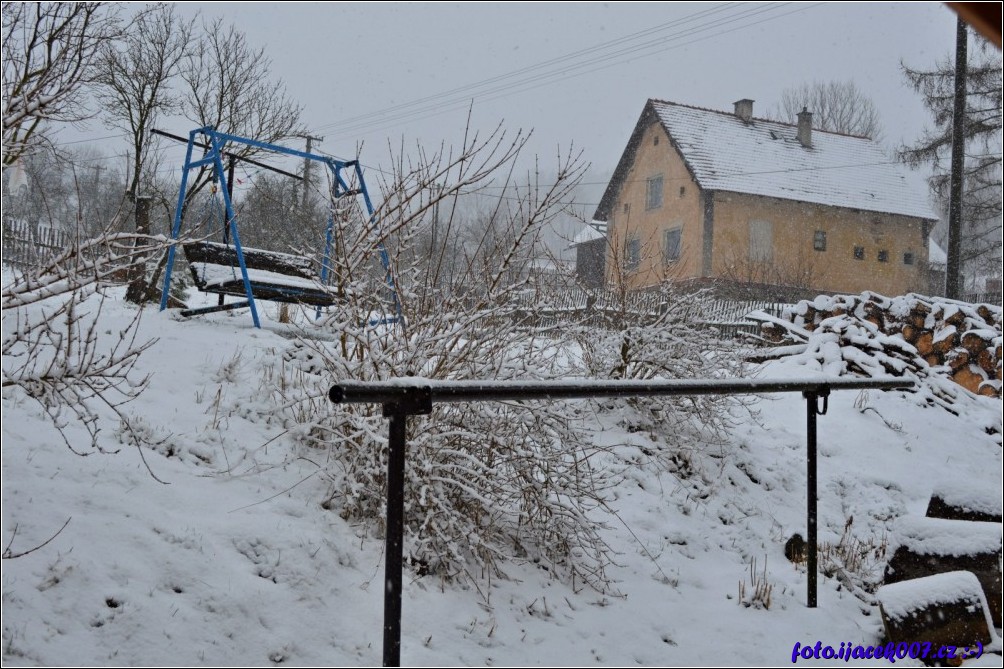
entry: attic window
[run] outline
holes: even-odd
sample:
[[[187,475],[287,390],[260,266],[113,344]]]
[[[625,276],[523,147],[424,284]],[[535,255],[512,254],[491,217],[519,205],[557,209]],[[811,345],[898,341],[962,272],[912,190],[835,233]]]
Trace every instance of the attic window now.
[[[664,180],[662,175],[652,177],[647,180],[646,201],[646,209],[649,210],[661,208],[663,204],[663,184]]]
[[[878,253],[878,261],[881,262],[888,262],[888,255],[889,255],[887,250],[880,250]]]
[[[653,144],[656,145],[660,144],[659,143],[659,136],[657,135],[655,135]]]
[[[679,197],[682,198],[684,197],[685,193],[685,187],[683,186],[682,185],[679,189]]]
[[[814,234],[813,244],[814,250],[819,251],[826,251],[826,231],[822,230],[816,230]]]
[[[903,263],[906,265],[914,265],[914,254],[910,252],[905,252],[903,258]]]
[[[858,246],[854,247],[853,255],[854,259],[859,260],[863,260],[865,256],[865,252],[864,247]]]

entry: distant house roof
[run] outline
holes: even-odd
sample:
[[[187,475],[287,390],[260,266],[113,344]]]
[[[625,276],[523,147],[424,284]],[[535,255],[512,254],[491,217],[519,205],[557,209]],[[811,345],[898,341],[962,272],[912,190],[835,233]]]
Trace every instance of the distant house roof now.
[[[662,124],[699,186],[705,190],[718,190],[935,220],[936,216],[927,202],[927,194],[918,191],[906,177],[906,167],[892,160],[875,141],[865,138],[813,129],[811,148],[804,147],[796,138],[797,126],[753,117],[748,124],[734,114],[657,100],[649,100],[594,218],[606,219],[635,153],[643,130],[655,119]]]
[[[573,238],[570,247],[574,247],[586,243],[606,238],[606,222],[594,220],[590,224],[583,227]]]
[[[930,265],[939,266],[943,266],[947,265],[947,253],[933,238],[929,240],[929,250],[928,261]]]

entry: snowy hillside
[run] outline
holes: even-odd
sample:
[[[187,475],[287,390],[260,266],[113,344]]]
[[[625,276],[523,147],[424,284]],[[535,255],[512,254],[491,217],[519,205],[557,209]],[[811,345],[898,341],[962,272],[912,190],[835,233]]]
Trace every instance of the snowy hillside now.
[[[40,405],[19,388],[3,389],[3,541],[6,553],[27,555],[3,561],[3,657],[5,665],[376,665],[381,661],[383,549],[379,523],[348,522],[326,503],[337,466],[329,454],[277,419],[276,394],[269,391],[296,332],[269,313],[260,332],[240,311],[190,321],[148,308],[140,320],[138,340],[157,339],[137,360],[134,374],[150,378],[145,392],[122,408],[151,447],[138,451],[129,432],[103,422],[94,453],[83,457],[72,453]],[[755,398],[723,443],[701,448],[635,419],[627,403],[580,404],[579,419],[603,454],[598,465],[617,479],[595,519],[614,554],[608,592],[559,579],[541,563],[514,558],[500,566],[505,576],[483,574],[457,582],[411,570],[405,574],[402,662],[415,665],[790,665],[794,644],[879,643],[883,628],[872,593],[882,578],[890,532],[901,515],[923,514],[934,487],[971,489],[1001,495],[1001,436],[982,429],[1000,418],[1000,401],[976,397],[961,416],[920,404],[902,392],[844,391],[830,397],[829,413],[819,419],[819,495],[821,571],[818,609],[806,609],[806,569],[785,559],[784,544],[793,533],[805,531],[805,408],[799,394]],[[103,311],[100,337],[111,338],[136,314],[115,288]],[[753,371],[757,376],[795,378],[807,372],[798,362],[773,361]],[[63,412],[70,444],[87,445],[90,437]],[[322,369],[313,375],[319,393],[334,380]],[[999,665],[1000,656],[986,656],[969,664]],[[5,317],[5,338],[15,325]]]

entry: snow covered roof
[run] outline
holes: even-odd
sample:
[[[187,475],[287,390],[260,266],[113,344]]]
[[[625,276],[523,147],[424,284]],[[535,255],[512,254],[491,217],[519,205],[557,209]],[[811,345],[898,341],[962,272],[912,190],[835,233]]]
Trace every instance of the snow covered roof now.
[[[599,221],[594,221],[589,225],[584,226],[573,238],[570,246],[577,246],[581,244],[606,238],[605,237],[606,223]]]
[[[906,167],[896,162],[875,142],[870,139],[812,129],[811,147],[804,147],[797,138],[797,126],[753,117],[748,124],[734,114],[650,99],[634,134],[647,125],[653,114],[665,129],[701,188],[773,197],[783,199],[936,220],[925,193],[919,192],[906,176]],[[605,217],[616,194],[609,187],[596,217]],[[633,136],[625,157],[637,143]]]
[[[929,241],[929,263],[932,265],[947,265],[947,254],[945,250],[931,238]]]

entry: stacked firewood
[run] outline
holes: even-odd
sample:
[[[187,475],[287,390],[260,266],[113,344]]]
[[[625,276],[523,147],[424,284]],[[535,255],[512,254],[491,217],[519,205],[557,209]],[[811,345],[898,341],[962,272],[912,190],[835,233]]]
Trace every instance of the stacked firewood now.
[[[948,376],[956,383],[975,394],[1000,398],[1002,383],[1002,309],[994,305],[977,305],[913,294],[891,298],[868,292],[855,296],[821,296],[786,309],[782,318],[772,318],[763,314],[752,316],[761,320],[763,339],[774,344],[807,342],[811,332],[839,333],[839,346],[859,348],[864,355],[842,355],[844,363],[850,371],[869,374],[872,361],[888,374],[901,375],[907,370],[926,375],[933,372]]]

